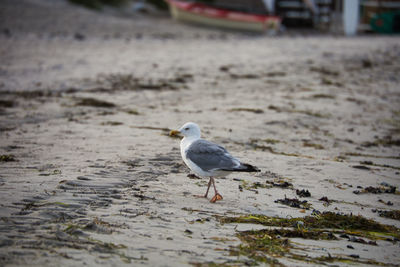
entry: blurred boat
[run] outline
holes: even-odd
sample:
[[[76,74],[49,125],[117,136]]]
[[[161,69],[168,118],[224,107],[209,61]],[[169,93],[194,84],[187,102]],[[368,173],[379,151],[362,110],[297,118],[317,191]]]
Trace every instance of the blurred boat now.
[[[281,18],[277,16],[254,14],[235,11],[213,7],[202,3],[192,2],[187,2],[175,0],[165,0],[169,5],[171,14],[173,18],[179,21],[214,27],[216,27],[234,30],[261,32],[268,30],[272,30],[276,31],[280,28]]]

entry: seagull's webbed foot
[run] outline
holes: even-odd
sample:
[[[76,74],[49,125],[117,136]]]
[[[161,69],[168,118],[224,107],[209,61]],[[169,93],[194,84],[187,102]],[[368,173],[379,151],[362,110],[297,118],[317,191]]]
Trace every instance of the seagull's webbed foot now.
[[[216,201],[221,200],[224,198],[217,192],[214,179],[213,177],[210,177],[208,184],[208,187],[206,192],[205,195],[194,195],[195,197],[202,198],[207,198],[208,194],[211,184],[213,185],[215,193],[214,197],[210,200],[211,203],[215,203]]]
[[[210,201],[211,203],[215,203],[216,201],[221,200],[223,199],[222,195],[221,195],[217,192],[214,196]]]
[[[219,194],[216,188],[214,178],[212,177],[210,177],[210,181],[213,185],[215,194],[213,198],[209,201],[212,203],[215,203],[216,201],[221,200],[223,199],[222,195]]]

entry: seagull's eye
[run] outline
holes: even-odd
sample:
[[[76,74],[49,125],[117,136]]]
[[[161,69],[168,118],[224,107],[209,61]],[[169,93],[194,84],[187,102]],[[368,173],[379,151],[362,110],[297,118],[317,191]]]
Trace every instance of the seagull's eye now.
[[[189,127],[185,128],[184,130],[188,131],[189,129]]]

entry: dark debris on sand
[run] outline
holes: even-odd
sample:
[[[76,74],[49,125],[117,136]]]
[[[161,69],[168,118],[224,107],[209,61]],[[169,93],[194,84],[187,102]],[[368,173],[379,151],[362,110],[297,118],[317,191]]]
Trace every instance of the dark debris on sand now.
[[[370,193],[377,194],[384,194],[382,193],[395,194],[396,192],[396,187],[394,186],[389,185],[385,186],[383,185],[379,187],[377,187],[369,186],[361,190],[362,191],[358,190],[353,191],[354,194]]]
[[[311,192],[310,194],[309,190],[302,189],[302,190],[297,189],[296,192],[296,194],[300,197],[311,197]]]
[[[113,108],[117,106],[115,104],[110,102],[97,99],[93,98],[79,98],[76,104],[78,106],[89,106],[94,107],[109,108]]]
[[[400,220],[400,210],[381,210],[373,209],[372,212],[377,213],[378,213],[380,217],[390,218],[391,219]]]
[[[5,155],[0,155],[0,162],[9,162],[16,161],[15,156],[11,154],[3,154]]]
[[[271,185],[273,187],[288,188],[292,188],[293,186],[293,184],[289,182],[285,181],[276,181],[278,182],[272,181],[266,181],[266,183]]]
[[[311,206],[312,205],[305,200],[303,202],[296,198],[287,198],[286,195],[284,199],[278,199],[273,202],[278,203],[279,203],[292,207],[302,209],[310,209]]]

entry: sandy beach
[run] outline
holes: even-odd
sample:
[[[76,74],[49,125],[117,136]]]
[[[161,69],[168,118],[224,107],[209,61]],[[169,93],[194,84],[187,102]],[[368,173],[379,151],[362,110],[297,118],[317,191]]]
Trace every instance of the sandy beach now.
[[[61,0],[4,0],[0,8],[0,251],[0,266],[234,266],[255,265],[298,266],[377,266],[399,266],[400,206],[400,44],[398,36],[362,35],[350,38],[325,34],[287,33],[274,36],[231,32],[180,24],[164,13],[123,15],[88,10]],[[179,138],[169,136],[169,131],[178,128],[188,121],[199,123],[204,138],[222,145],[236,157],[261,169],[257,174],[234,173],[215,182],[224,199],[214,204],[192,196],[205,193],[208,180],[192,176],[180,157]]]

